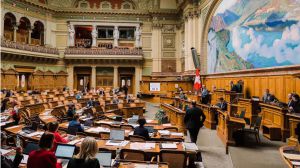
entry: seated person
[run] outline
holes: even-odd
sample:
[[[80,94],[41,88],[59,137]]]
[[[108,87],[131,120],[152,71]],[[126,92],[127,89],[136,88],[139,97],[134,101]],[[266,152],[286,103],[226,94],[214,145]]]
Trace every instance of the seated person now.
[[[219,101],[216,105],[218,107],[223,111],[227,111],[227,103],[222,96],[221,98],[220,96]]]
[[[97,142],[94,138],[90,137],[86,137],[82,142],[81,144],[79,153],[70,160],[68,164],[67,168],[100,168],[100,164],[97,158],[95,157],[98,152],[98,147]]]
[[[79,129],[76,131],[80,132],[84,132],[84,129],[80,123],[79,119],[79,115],[75,114],[73,118],[74,119],[70,121],[68,126],[68,130],[70,127],[76,127]]]
[[[293,102],[292,95],[294,94],[290,93],[288,95],[288,101],[287,106],[289,109],[292,105],[293,107]]]
[[[40,149],[30,152],[28,159],[27,166],[27,168],[40,168],[44,167],[53,168],[61,168],[62,166],[60,162],[57,162],[57,159],[54,153],[54,152],[51,151],[52,145],[53,147],[54,135],[51,133],[44,133],[41,137],[39,143],[39,145]]]
[[[148,130],[143,126],[146,124],[146,120],[144,118],[140,118],[139,120],[138,118],[138,122],[139,126],[134,129],[134,133],[132,134],[136,135],[141,136],[145,138],[147,141],[150,137],[149,138],[149,134]]]
[[[48,131],[52,133],[53,133],[54,137],[53,147],[52,147],[51,151],[55,152],[56,151],[57,143],[66,143],[69,141],[65,139],[59,134],[61,133],[57,132],[59,127],[59,126],[58,122],[50,122],[48,125]]]
[[[94,105],[94,100],[90,98],[88,102],[87,103],[87,107],[93,107]]]
[[[20,107],[19,102],[18,105],[17,103],[11,111],[11,116],[13,119],[15,124],[17,125],[19,122],[21,118],[20,116],[19,109]]]
[[[76,112],[75,110],[75,106],[76,105],[73,104],[69,105],[67,113],[67,117],[68,119],[72,120]]]
[[[1,112],[4,112],[5,111],[7,107],[7,103],[9,102],[9,98],[5,97],[7,98],[4,98],[1,102]]]
[[[75,97],[78,101],[79,98],[80,100],[81,98],[82,97],[80,92],[78,92]]]
[[[18,168],[20,163],[23,158],[23,149],[21,147],[17,147],[16,150],[16,154],[13,160],[10,158],[6,156],[3,156],[1,152],[1,167],[4,168]],[[5,148],[6,147],[7,135],[3,132],[1,132],[1,148]]]
[[[180,92],[179,97],[180,99],[187,100],[187,96],[184,94],[186,93]]]
[[[298,94],[293,94],[292,96],[292,100],[293,102],[291,106],[289,107],[289,111],[295,113],[300,113],[300,99]]]
[[[263,94],[262,101],[265,103],[273,103],[278,100],[276,98],[274,95],[270,94],[270,90],[268,89],[266,89],[265,92],[264,96]]]
[[[114,95],[113,98],[112,103],[114,104],[118,104],[119,102],[118,96],[116,95]]]

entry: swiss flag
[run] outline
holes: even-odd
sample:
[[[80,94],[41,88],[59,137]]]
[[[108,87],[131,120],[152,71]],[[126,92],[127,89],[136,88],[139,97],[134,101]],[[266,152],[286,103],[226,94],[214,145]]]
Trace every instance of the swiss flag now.
[[[200,70],[198,69],[196,69],[196,74],[194,84],[194,89],[198,91],[199,90],[203,87],[202,86],[200,78]]]

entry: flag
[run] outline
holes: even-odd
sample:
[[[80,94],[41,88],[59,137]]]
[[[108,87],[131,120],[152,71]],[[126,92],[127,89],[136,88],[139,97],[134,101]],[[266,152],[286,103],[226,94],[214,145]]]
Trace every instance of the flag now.
[[[198,69],[196,69],[196,74],[194,84],[194,89],[198,91],[199,90],[203,87],[202,86],[200,78],[200,70]]]

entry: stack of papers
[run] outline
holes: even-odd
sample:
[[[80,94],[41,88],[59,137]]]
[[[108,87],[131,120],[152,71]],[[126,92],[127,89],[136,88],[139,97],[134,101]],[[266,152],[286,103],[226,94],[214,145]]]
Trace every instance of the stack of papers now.
[[[166,123],[168,124],[161,124],[164,126],[172,126],[172,124],[170,123]]]
[[[21,161],[22,164],[27,164],[28,159],[29,155],[23,154],[23,159]]]
[[[6,155],[6,154],[11,152],[13,150],[0,149],[1,155]]]
[[[195,151],[199,150],[196,144],[194,143],[185,143],[184,141],[183,146],[183,148],[186,150],[191,151]]]
[[[41,119],[46,120],[54,117],[52,116],[40,116]]]
[[[134,128],[140,126],[137,124],[128,124],[130,125],[134,127]]]
[[[44,132],[38,131],[28,134],[24,135],[27,137],[40,136],[44,134]]]
[[[90,118],[86,118],[80,119],[83,121],[85,121],[93,119],[93,117],[88,117]]]
[[[124,146],[122,147],[126,146],[129,142],[130,141],[118,141],[120,142],[108,140],[106,143],[107,146]]]
[[[183,133],[174,132],[170,132],[170,135],[177,136],[184,136]]]
[[[153,122],[153,120],[146,120],[147,123],[149,123]]]
[[[97,133],[104,132],[108,132],[109,134],[110,130],[109,128],[99,127],[93,127],[88,129],[85,131],[90,132]]]
[[[162,149],[177,149],[177,147],[176,143],[162,143],[161,146]]]
[[[158,132],[162,135],[170,135],[170,131],[166,130],[158,130]]]
[[[134,142],[130,144],[130,149],[139,150],[147,150],[154,149],[155,147],[155,143],[144,143]]]
[[[283,156],[288,159],[293,160],[300,160],[300,154],[293,154],[283,153]]]

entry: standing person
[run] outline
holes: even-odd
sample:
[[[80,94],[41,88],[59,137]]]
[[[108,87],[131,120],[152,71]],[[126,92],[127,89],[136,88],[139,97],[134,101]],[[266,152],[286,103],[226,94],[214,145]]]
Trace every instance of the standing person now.
[[[126,84],[123,86],[123,89],[124,91],[126,98],[128,93],[128,88]]]
[[[205,85],[203,85],[202,87],[201,96],[203,105],[204,104],[208,104],[209,98],[209,93]]]
[[[294,94],[292,95],[292,99],[293,103],[292,106],[289,107],[289,110],[292,112],[296,113],[300,113],[300,98],[298,94]]]
[[[294,94],[290,93],[288,95],[288,101],[287,105],[289,109],[291,106],[293,106],[293,102],[294,104],[292,97],[292,95]]]
[[[98,152],[98,147],[97,142],[94,138],[90,137],[86,137],[82,142],[81,144],[79,153],[73,158],[69,161],[67,168],[100,168],[100,164],[97,158],[95,157]]]
[[[236,92],[237,90],[237,88],[233,81],[230,81],[230,91],[232,91]]]
[[[61,163],[57,162],[57,159],[54,153],[51,151],[49,150],[52,148],[54,139],[54,135],[51,133],[44,133],[41,137],[39,144],[40,149],[30,152],[28,159],[27,166],[27,168],[45,168],[43,167],[52,168],[60,168],[62,167]]]
[[[191,107],[186,111],[186,114],[184,118],[184,122],[189,132],[190,136],[191,142],[196,143],[197,141],[197,139],[198,133],[200,129],[203,125],[204,121],[205,121],[206,117],[203,112],[200,108],[196,107],[196,101],[192,101]],[[201,121],[200,119],[201,117]]]

